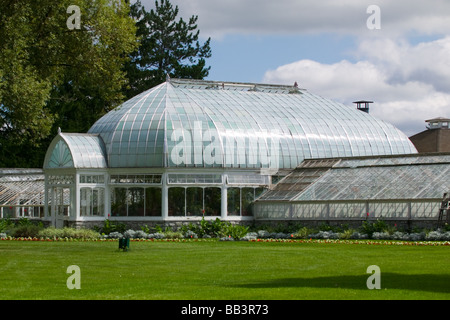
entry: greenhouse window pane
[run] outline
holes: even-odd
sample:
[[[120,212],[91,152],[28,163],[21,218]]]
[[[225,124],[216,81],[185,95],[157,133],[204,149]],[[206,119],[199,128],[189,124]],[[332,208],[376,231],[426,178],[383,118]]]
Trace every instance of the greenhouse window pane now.
[[[170,216],[185,216],[185,200],[186,190],[185,188],[177,187],[172,187],[168,189],[168,205],[169,203],[168,214]]]
[[[162,209],[162,195],[161,188],[146,188],[145,191],[145,215],[148,216],[161,216],[162,214],[161,207]]]
[[[112,188],[111,195],[111,216],[127,216],[127,188],[122,188],[114,187],[116,188]]]
[[[221,214],[221,188],[213,187],[208,187],[204,188],[204,215],[207,216],[220,216]]]
[[[145,204],[144,206],[145,200],[145,189],[143,188],[129,188],[128,191],[128,216],[144,216],[145,210]]]
[[[227,189],[227,208],[228,216],[240,216],[240,210],[241,206],[240,201],[240,188],[236,188],[232,187]]]
[[[203,189],[198,187],[190,187],[186,188],[186,215],[189,216],[202,216],[203,214]]]

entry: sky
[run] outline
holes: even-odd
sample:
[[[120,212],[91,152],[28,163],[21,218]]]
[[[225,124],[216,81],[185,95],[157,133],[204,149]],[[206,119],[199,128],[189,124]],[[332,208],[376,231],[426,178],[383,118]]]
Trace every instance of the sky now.
[[[438,117],[450,118],[450,0],[299,0],[169,0],[174,6],[179,6],[179,16],[186,20],[193,15],[199,16],[197,22],[201,43],[211,37],[212,57],[207,60],[207,65],[212,67],[207,80],[292,85],[296,82],[310,92],[349,105],[358,100],[371,100],[370,114],[391,123],[410,136],[425,130],[426,120]],[[140,0],[148,12],[154,7],[154,0]]]

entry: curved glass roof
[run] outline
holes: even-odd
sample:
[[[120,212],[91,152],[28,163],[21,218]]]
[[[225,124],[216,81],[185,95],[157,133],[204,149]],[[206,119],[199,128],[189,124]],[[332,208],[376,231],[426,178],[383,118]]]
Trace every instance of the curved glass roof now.
[[[47,152],[44,164],[44,168],[107,168],[106,155],[105,147],[103,141],[98,135],[90,134],[66,133],[62,133],[60,132],[52,142]]]
[[[109,167],[210,167],[291,169],[299,165],[304,159],[315,158],[407,154],[417,152],[407,136],[393,126],[353,107],[347,106],[290,86],[214,82],[210,81],[171,79],[127,101],[98,120],[89,130],[89,134],[99,134],[104,141]]]

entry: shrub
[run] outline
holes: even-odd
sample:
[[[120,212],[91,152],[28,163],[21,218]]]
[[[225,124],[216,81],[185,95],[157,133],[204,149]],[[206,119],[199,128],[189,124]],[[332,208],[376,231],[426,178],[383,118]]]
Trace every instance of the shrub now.
[[[234,241],[234,238],[230,236],[226,237],[222,237],[218,240],[223,241]]]
[[[126,230],[126,225],[123,223],[110,221],[109,219],[106,219],[103,224],[103,226],[99,228],[99,227],[94,228],[94,230],[100,233],[107,235],[113,232],[115,232],[124,233]]]
[[[61,238],[84,239],[97,239],[101,236],[97,231],[90,229],[82,228],[78,229],[66,227],[62,228],[49,227],[42,230],[40,230],[37,236],[43,238]]]
[[[156,233],[148,234],[148,239],[164,239],[165,237],[165,235],[163,233],[157,232]]]
[[[309,235],[313,233],[313,232],[310,228],[306,227],[303,227],[300,229],[295,233],[294,234],[294,238],[303,239],[309,238],[308,237]]]
[[[135,231],[135,233],[134,237],[138,239],[146,239],[148,236],[148,232],[146,232],[143,230],[139,230]]]
[[[374,232],[373,231],[371,239],[384,240],[382,239],[386,240],[391,239],[391,235],[388,234],[390,233],[384,232]]]
[[[123,233],[123,237],[126,238],[131,238],[129,239],[135,238],[136,231],[132,230],[133,229],[129,229],[127,230]]]
[[[351,239],[355,232],[353,229],[346,229],[348,230],[343,230],[343,231],[339,233],[339,238],[342,239]]]
[[[183,234],[184,238],[191,239],[197,239],[198,237],[198,236],[194,231],[188,230]]]
[[[259,230],[257,233],[257,237],[263,239],[268,238],[270,237],[270,233],[268,231],[264,230]]]
[[[164,232],[165,239],[182,239],[183,237],[183,236],[182,232],[176,231],[168,231]]]
[[[355,233],[354,231],[350,237],[350,239],[356,240],[361,239],[367,239],[368,237],[368,235],[366,234],[355,231]]]
[[[80,228],[82,229],[76,229],[74,236],[74,237],[78,238],[89,239],[96,239],[100,238],[100,234],[94,230],[85,228]]]
[[[445,232],[441,232],[441,230],[435,230],[437,231],[432,231],[427,234],[425,238],[426,240],[433,241],[446,241],[450,240],[450,233],[449,231]]]
[[[318,233],[309,235],[310,238],[319,239],[339,239],[339,234],[332,231],[319,231]]]
[[[416,241],[423,241],[425,238],[425,233],[423,232],[419,233],[411,233],[404,236],[406,238],[403,240]]]
[[[362,225],[360,228],[361,233],[362,233],[366,234],[369,238],[373,238],[372,237],[375,232],[378,233],[388,233],[389,229],[392,233],[393,228],[389,226],[385,221],[377,219],[375,222],[369,221],[363,221]]]
[[[107,236],[107,238],[114,239],[121,239],[123,238],[123,234],[119,232],[114,231],[114,232],[109,233]]]
[[[11,236],[19,238],[20,237],[24,237],[28,238],[29,237],[34,238],[32,237],[37,237],[39,233],[42,229],[42,227],[37,225],[31,224],[23,224],[25,225],[21,225],[14,227],[11,231]]]
[[[13,228],[14,227],[14,223],[8,218],[3,218],[5,219],[0,219],[0,232],[5,232]]]
[[[258,233],[254,232],[250,232],[248,233],[243,237],[239,240],[245,241],[254,240],[256,240],[257,239]]]
[[[227,237],[231,237],[235,239],[239,239],[245,236],[248,232],[249,227],[240,225],[234,225],[229,222],[226,222],[223,227],[221,233],[222,231],[223,236]]]
[[[202,220],[200,222],[199,226],[195,229],[190,229],[193,231],[198,234],[199,237],[209,236],[212,237],[217,237],[223,234],[224,230],[226,230],[228,226],[228,222],[223,222],[218,218],[212,221],[208,221],[203,218],[202,216]]]

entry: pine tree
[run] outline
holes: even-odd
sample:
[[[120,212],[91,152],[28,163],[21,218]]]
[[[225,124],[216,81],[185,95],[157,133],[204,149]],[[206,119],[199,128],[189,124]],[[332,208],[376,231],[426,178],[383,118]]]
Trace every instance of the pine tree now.
[[[168,0],[162,0],[159,2],[155,0],[155,8],[147,12],[139,0],[131,8],[130,14],[136,20],[137,34],[140,44],[139,48],[131,56],[131,60],[126,65],[125,69],[128,75],[130,85],[125,94],[129,98],[165,81],[167,74],[171,77],[180,78],[202,79],[208,76],[210,67],[206,67],[206,59],[211,57],[210,37],[201,45],[199,41],[199,31],[197,25],[198,16],[192,16],[187,23],[183,18],[176,19],[179,13],[178,5],[174,7]]]

